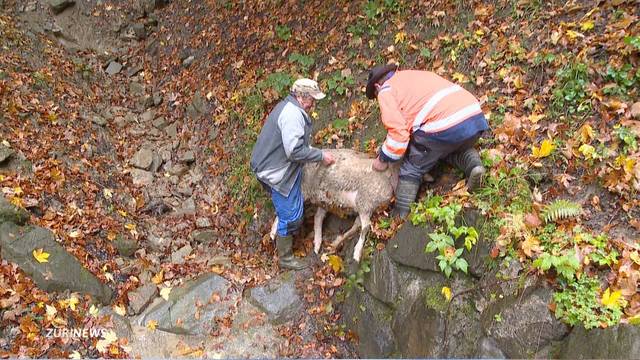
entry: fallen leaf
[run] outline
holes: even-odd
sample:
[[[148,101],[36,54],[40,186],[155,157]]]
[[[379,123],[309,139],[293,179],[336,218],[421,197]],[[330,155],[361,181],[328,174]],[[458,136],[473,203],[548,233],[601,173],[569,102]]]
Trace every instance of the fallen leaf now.
[[[154,284],[158,285],[161,283],[162,283],[164,275],[164,270],[162,270],[155,275],[151,279]]]
[[[126,314],[126,310],[124,306],[122,305],[114,305],[113,308],[114,312],[121,316],[125,316]]]
[[[169,295],[171,293],[172,287],[165,287],[160,290],[160,296],[167,301],[168,301]]]
[[[533,229],[538,228],[542,223],[542,222],[536,213],[527,213],[524,218],[525,224],[528,228]]]
[[[555,146],[550,139],[545,139],[539,148],[535,146],[532,147],[532,155],[536,158],[543,158],[548,156],[552,153],[555,148]]]
[[[154,331],[156,330],[158,323],[156,320],[151,320],[147,322],[146,327],[151,330]]]
[[[99,311],[97,307],[96,306],[92,304],[89,310],[90,315],[94,317],[97,317],[99,315]]]
[[[53,306],[47,304],[46,306],[45,304],[46,311],[46,315],[50,318],[54,318],[57,313],[57,309]]]
[[[540,242],[537,237],[533,236],[528,236],[525,240],[521,242],[521,247],[524,253],[530,258],[541,251],[542,251],[542,247],[540,246]]]
[[[69,356],[69,359],[81,359],[83,358],[81,354],[77,351],[73,351]]]
[[[331,267],[335,273],[339,272],[343,269],[343,265],[342,260],[339,256],[335,255],[331,255],[328,257],[328,261],[331,266]]]
[[[42,248],[38,248],[40,249],[33,250],[32,255],[33,253],[33,257],[40,263],[43,263],[48,262],[48,259],[50,255],[49,253],[44,252]]]
[[[620,308],[620,302],[622,294],[621,291],[613,291],[612,293],[608,287],[603,294],[601,300],[602,304],[607,307],[612,309],[616,309]]]
[[[448,301],[450,301],[452,297],[451,289],[448,287],[442,287],[441,292],[441,293],[445,298]]]

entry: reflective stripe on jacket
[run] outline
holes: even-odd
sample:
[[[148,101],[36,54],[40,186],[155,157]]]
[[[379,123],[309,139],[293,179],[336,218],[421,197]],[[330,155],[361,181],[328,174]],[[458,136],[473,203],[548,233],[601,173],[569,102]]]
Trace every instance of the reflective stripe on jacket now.
[[[412,70],[398,71],[382,85],[377,96],[381,112],[382,121],[388,132],[381,151],[392,160],[399,160],[404,154],[408,146],[411,134],[419,129],[428,134],[437,133],[451,128],[474,116],[482,113],[478,100],[469,92],[460,86],[449,81],[432,72]]]

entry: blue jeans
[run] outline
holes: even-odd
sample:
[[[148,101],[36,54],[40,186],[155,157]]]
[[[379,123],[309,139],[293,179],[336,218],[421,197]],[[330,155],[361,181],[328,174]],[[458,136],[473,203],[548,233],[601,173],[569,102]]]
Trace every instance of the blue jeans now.
[[[286,236],[296,232],[301,227],[303,212],[303,203],[304,201],[301,187],[302,173],[299,173],[292,189],[287,197],[270,188],[272,201],[278,218],[277,234],[280,236]]]

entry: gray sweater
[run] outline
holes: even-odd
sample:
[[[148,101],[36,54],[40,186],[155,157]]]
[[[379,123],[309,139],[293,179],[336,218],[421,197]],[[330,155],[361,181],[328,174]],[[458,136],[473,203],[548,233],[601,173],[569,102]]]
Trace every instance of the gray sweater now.
[[[288,196],[297,178],[300,174],[304,163],[321,161],[323,157],[321,150],[310,146],[311,124],[309,117],[294,96],[290,95],[278,103],[268,116],[255,145],[253,149],[250,165],[257,178],[284,196]]]

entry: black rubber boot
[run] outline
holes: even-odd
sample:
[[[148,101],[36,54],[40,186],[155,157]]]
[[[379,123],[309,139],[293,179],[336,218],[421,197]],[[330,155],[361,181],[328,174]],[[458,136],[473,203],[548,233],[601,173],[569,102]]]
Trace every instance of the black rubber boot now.
[[[452,165],[463,171],[467,180],[467,187],[470,192],[472,192],[479,188],[482,184],[482,182],[486,169],[483,167],[479,153],[473,147],[460,153],[452,154],[445,159]]]
[[[407,180],[400,179],[397,186],[396,191],[396,199],[395,206],[393,212],[393,216],[399,216],[404,219],[409,213],[410,209],[410,204],[415,201],[420,185],[420,183]]]
[[[276,239],[276,246],[279,262],[280,267],[293,270],[301,270],[306,268],[310,266],[306,261],[302,260],[296,259],[292,252],[293,235],[283,236],[278,235]]]

